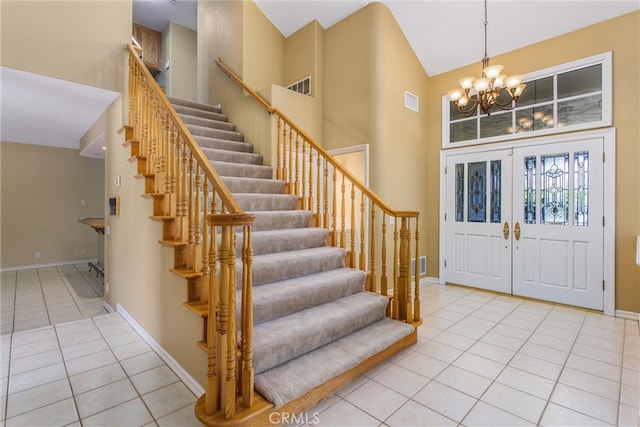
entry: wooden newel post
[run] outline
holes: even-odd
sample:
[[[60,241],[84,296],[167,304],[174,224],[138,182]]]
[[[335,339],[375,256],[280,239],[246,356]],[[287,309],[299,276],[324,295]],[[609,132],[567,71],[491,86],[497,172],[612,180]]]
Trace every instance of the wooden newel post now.
[[[215,227],[221,227],[220,244],[218,252],[218,262],[219,278],[216,282],[215,267],[210,273],[211,283],[219,286],[210,289],[208,331],[215,330],[215,338],[208,343],[209,353],[214,356],[208,362],[214,364],[214,369],[208,379],[205,401],[207,413],[221,411],[226,419],[232,419],[236,414],[236,398],[240,390],[243,406],[250,407],[253,403],[253,388],[254,380],[252,338],[253,330],[252,277],[251,270],[253,259],[253,253],[251,243],[251,225],[255,219],[251,214],[214,214],[207,215],[207,221],[213,228],[211,232],[215,236]],[[235,229],[239,226],[244,227],[242,249],[242,291],[240,324],[241,328],[241,356],[237,358],[238,342],[238,326],[236,320],[236,288],[237,284],[236,261],[236,234]],[[218,296],[216,305],[214,293]],[[210,332],[208,338],[214,333]]]

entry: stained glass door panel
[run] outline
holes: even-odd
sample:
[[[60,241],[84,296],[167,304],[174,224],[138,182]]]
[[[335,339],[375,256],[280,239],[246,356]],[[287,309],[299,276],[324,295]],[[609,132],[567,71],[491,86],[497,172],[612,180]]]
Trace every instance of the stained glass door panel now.
[[[601,310],[603,306],[602,280],[603,276],[603,229],[602,225],[603,209],[603,141],[599,139],[562,143],[514,149],[513,224],[520,229],[519,237],[514,233],[513,250],[513,294]]]
[[[446,242],[445,266],[447,282],[466,285],[495,291],[511,293],[511,246],[510,231],[504,235],[505,224],[510,228],[510,218],[504,218],[505,212],[511,212],[511,169],[510,150],[502,150],[469,155],[447,156],[446,193],[447,216],[445,236]]]

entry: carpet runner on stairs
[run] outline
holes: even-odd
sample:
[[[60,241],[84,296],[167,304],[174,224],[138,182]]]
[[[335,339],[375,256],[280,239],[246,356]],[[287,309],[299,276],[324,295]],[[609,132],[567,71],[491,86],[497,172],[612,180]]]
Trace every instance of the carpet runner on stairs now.
[[[253,147],[217,107],[174,98],[169,99],[242,208],[255,216],[252,238],[253,258],[254,348],[255,387],[265,398],[279,407],[346,371],[412,333],[414,329],[412,325],[389,319],[384,315],[389,300],[384,296],[364,291],[365,272],[345,267],[345,249],[327,246],[327,229],[311,227],[312,213],[296,209],[297,197],[284,194],[284,182],[273,178],[272,168],[263,165],[262,156],[253,152]],[[238,234],[237,246],[241,247],[242,235]]]

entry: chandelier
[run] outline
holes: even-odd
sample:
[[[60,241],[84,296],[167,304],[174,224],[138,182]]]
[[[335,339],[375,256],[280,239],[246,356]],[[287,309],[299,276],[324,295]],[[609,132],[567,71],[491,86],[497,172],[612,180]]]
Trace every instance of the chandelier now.
[[[460,88],[449,90],[447,94],[459,113],[466,117],[473,115],[479,107],[482,112],[489,115],[494,106],[502,110],[509,110],[515,107],[518,99],[526,86],[522,81],[522,75],[508,76],[500,73],[504,67],[500,65],[489,65],[489,58],[487,54],[487,0],[484,0],[484,56],[482,60],[482,78],[468,77],[459,80]],[[470,95],[471,88],[475,89],[476,94]],[[502,91],[505,86],[506,90]]]

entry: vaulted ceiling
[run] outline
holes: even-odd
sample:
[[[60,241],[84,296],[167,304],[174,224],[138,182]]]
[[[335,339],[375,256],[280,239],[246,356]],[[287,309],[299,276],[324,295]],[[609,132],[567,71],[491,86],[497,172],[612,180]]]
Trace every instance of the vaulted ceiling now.
[[[2,88],[0,136],[2,140],[47,145],[78,147],[80,138],[118,94],[111,92],[25,73],[18,75],[5,68],[0,70],[0,84]],[[434,75],[480,61],[484,53],[483,30],[483,2],[479,0],[384,0],[400,26],[428,75]],[[488,0],[488,31],[489,57],[519,48],[639,9],[639,0]],[[364,0],[254,0],[256,4],[284,36],[288,36],[316,19],[324,28],[328,28],[370,3]],[[193,0],[133,0],[133,21],[161,32],[170,21],[197,30],[197,2]],[[35,125],[33,112],[26,112],[17,97],[28,101],[30,105],[44,108]],[[100,146],[87,154],[93,157],[100,157]],[[57,100],[54,108],[49,105],[51,99]],[[68,94],[75,94],[73,102]]]

